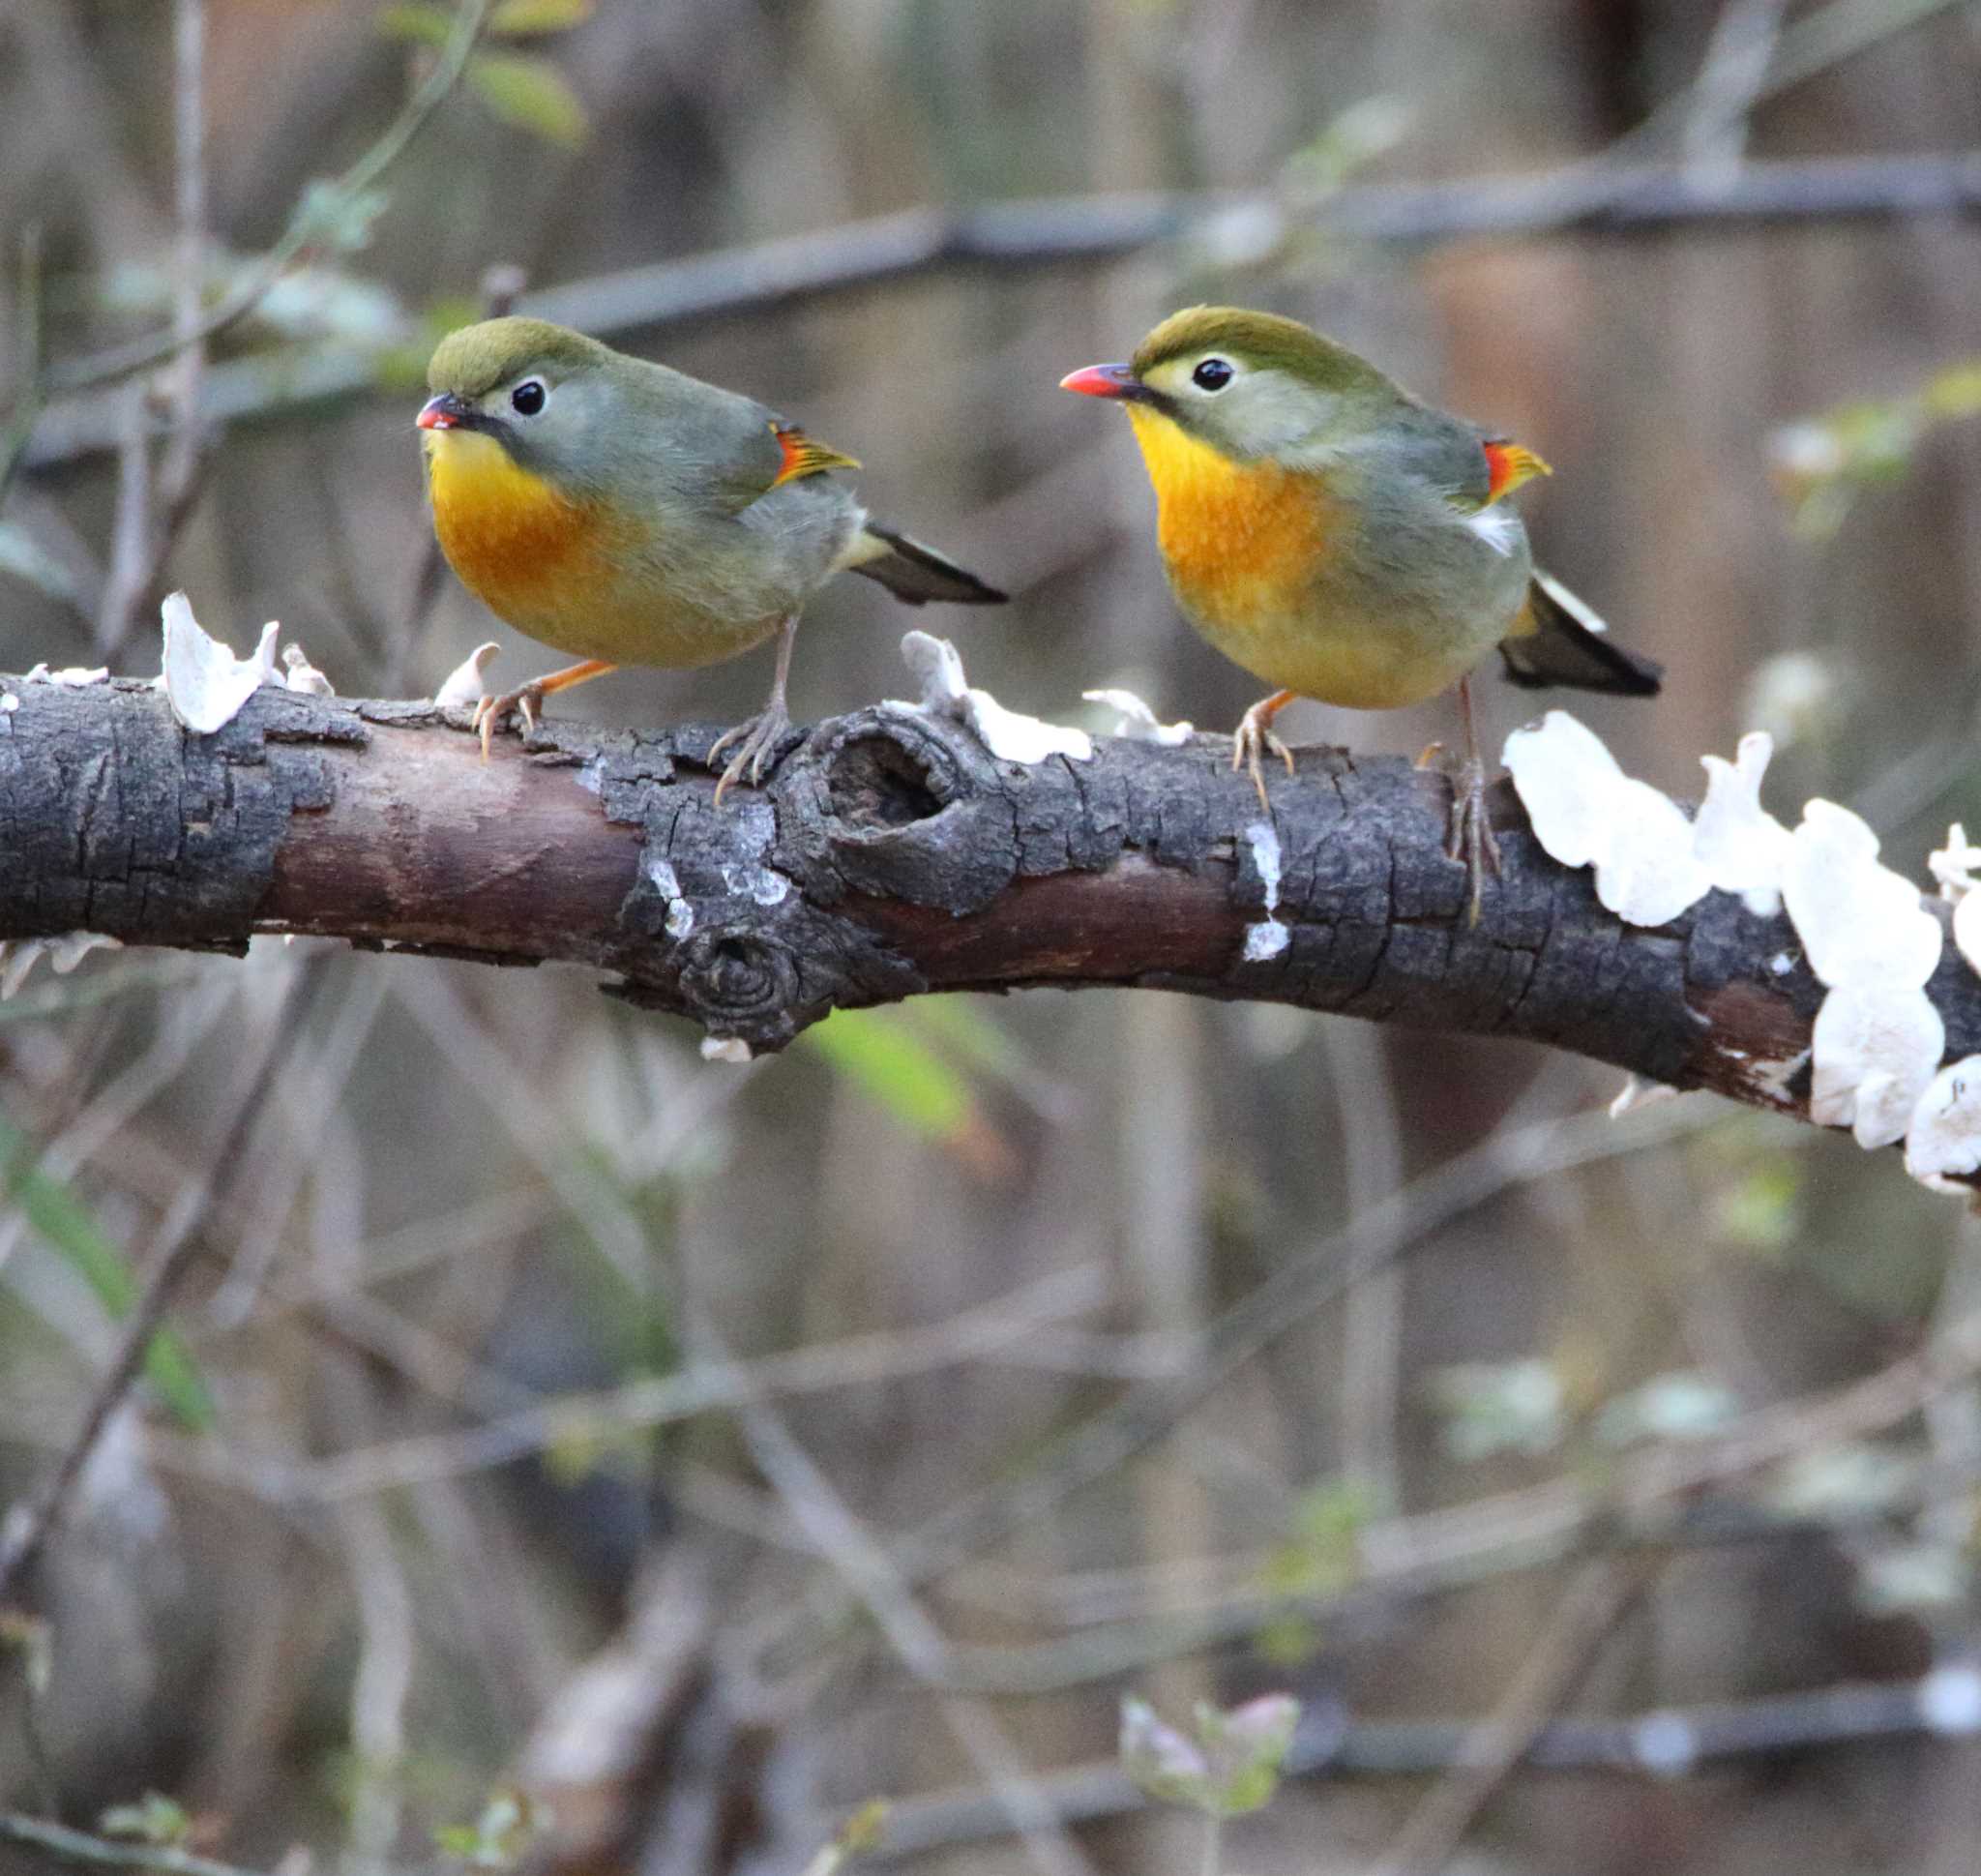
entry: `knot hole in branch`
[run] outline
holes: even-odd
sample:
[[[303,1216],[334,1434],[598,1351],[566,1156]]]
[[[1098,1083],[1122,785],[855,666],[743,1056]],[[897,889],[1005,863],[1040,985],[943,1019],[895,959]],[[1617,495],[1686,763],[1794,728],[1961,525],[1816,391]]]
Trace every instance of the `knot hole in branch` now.
[[[843,824],[854,827],[902,827],[935,817],[948,803],[931,767],[900,742],[886,736],[867,736],[846,742],[834,754],[826,776],[832,813]]]

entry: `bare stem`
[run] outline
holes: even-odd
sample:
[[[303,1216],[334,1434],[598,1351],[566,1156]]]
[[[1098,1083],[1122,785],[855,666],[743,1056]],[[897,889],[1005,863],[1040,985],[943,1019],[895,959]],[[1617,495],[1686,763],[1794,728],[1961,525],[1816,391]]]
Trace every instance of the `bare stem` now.
[[[319,236],[325,212],[324,194],[312,191],[297,205],[281,236],[251,270],[187,330],[175,320],[173,329],[105,350],[54,371],[50,382],[64,393],[112,382],[171,359],[188,345],[216,338],[252,312],[294,259]],[[399,156],[460,79],[494,0],[463,0],[449,37],[432,67],[391,126],[328,190],[331,200],[346,204],[371,188]]]

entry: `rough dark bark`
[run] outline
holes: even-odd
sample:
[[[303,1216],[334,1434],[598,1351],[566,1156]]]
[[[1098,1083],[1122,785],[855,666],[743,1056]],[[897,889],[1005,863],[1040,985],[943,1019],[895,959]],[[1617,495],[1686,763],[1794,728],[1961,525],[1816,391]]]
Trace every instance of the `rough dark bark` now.
[[[1248,962],[1247,931],[1268,916],[1252,828],[1261,812],[1220,737],[1173,748],[1101,739],[1092,761],[1000,762],[960,725],[883,705],[791,732],[770,785],[713,805],[708,725],[636,735],[557,723],[482,765],[473,740],[427,705],[322,700],[265,689],[217,736],[182,732],[159,693],[130,682],[73,689],[11,681],[19,706],[0,719],[0,938],[97,930],[134,943],[239,949],[254,932],[295,932],[508,965],[575,960],[606,972],[615,993],[769,1050],[828,1012],[938,990],[1132,984],[1546,1042],[1669,1083],[1803,1113],[1810,1026],[1821,995],[1785,918],[1759,918],[1720,892],[1657,932],[1626,927],[1596,904],[1588,873],[1562,869],[1539,850],[1509,789],[1493,795],[1505,865],[1475,929],[1464,922],[1464,876],[1441,851],[1449,783],[1396,759],[1301,750],[1298,778],[1272,777],[1284,948]],[[1951,952],[1931,991],[1947,1020],[1950,1057],[1981,1047],[1981,984]]]

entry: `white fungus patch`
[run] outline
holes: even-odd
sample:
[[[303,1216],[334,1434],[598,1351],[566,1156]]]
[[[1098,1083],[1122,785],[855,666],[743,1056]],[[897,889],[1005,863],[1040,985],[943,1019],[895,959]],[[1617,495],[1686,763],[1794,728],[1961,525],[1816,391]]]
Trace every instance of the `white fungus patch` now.
[[[56,936],[0,942],[0,1000],[10,999],[28,978],[37,963],[45,955],[57,975],[70,974],[92,950],[122,948],[122,940],[108,935],[80,931]]]
[[[491,694],[486,678],[486,669],[501,647],[496,641],[486,641],[479,645],[445,678],[433,697],[432,701],[437,708],[468,707]]]
[[[788,895],[789,881],[784,876],[770,868],[754,865],[724,865],[721,870],[725,886],[733,894],[750,898],[756,905],[767,908],[779,904]]]
[[[1939,922],[1922,907],[1917,885],[1878,862],[1878,838],[1859,816],[1829,801],[1818,799],[1806,803],[1803,821],[1795,830],[1783,878],[1784,900],[1813,972],[1828,987],[1870,979],[1916,987],[1924,985],[1937,963],[1942,945]]]
[[[1809,802],[1793,835],[1783,878],[1784,900],[1813,971],[1830,990],[1813,1027],[1811,1117],[1820,1124],[1849,1125],[1860,1145],[1872,1148],[1906,1138],[1916,1107],[1934,1082],[1945,1045],[1944,1022],[1923,989],[1940,958],[1940,924],[1921,904],[1917,886],[1878,861],[1878,839],[1861,817],[1819,798]]]
[[[1700,758],[1708,778],[1706,794],[1694,821],[1694,851],[1716,888],[1740,894],[1749,912],[1768,917],[1782,909],[1781,880],[1791,839],[1788,829],[1760,807],[1759,789],[1773,751],[1772,738],[1758,730],[1741,736],[1732,764],[1712,754]]]
[[[1981,867],[1981,848],[1970,847],[1962,822],[1950,824],[1946,846],[1929,855],[1929,868],[1943,900],[1958,903],[1981,883],[1975,877],[1977,867]]]
[[[44,682],[67,688],[84,688],[108,680],[108,668],[85,668],[75,667],[51,670],[45,662],[39,662],[24,674],[24,681],[31,683]]]
[[[1874,981],[1851,981],[1832,989],[1818,1011],[1812,1035],[1813,1072],[1810,1112],[1817,1124],[1851,1127],[1861,1146],[1878,1147],[1905,1138],[1913,1109],[1933,1080],[1945,1045],[1944,1022],[1918,987]]]
[[[1981,848],[1970,847],[1961,822],[1950,825],[1947,846],[1929,855],[1929,868],[1937,884],[1940,898],[1953,904],[1952,934],[1956,948],[1975,971],[1981,972],[1981,892],[1977,892],[1977,868],[1981,868]]]
[[[1194,725],[1188,721],[1166,724],[1159,721],[1151,708],[1138,695],[1122,688],[1102,688],[1082,692],[1082,700],[1100,704],[1116,712],[1119,720],[1115,734],[1127,740],[1149,742],[1167,746],[1181,746],[1194,734]]]
[[[1057,755],[1083,761],[1092,758],[1092,738],[1080,729],[1051,725],[1008,709],[986,691],[968,687],[960,654],[951,642],[918,630],[903,635],[901,654],[922,690],[916,706],[927,713],[954,718],[966,724],[995,759],[1017,762],[1036,762]]]
[[[719,1037],[708,1035],[701,1038],[700,1053],[702,1059],[736,1064],[746,1064],[754,1058],[752,1048],[744,1039],[737,1037]]]
[[[1632,1073],[1610,1104],[1608,1114],[1613,1120],[1636,1109],[1676,1097],[1682,1090],[1668,1085],[1648,1080]]]
[[[274,620],[265,625],[254,652],[247,660],[237,658],[229,647],[208,635],[197,621],[184,592],[174,592],[163,605],[163,651],[160,683],[176,719],[194,733],[213,734],[230,721],[262,684],[279,682],[275,662],[275,644],[281,626]]]
[[[283,684],[288,691],[309,695],[335,696],[334,688],[325,674],[312,666],[299,643],[291,643],[282,649]]]
[[[1247,962],[1264,962],[1285,952],[1290,940],[1289,929],[1276,915],[1281,897],[1283,858],[1282,849],[1276,827],[1269,819],[1261,819],[1249,824],[1244,831],[1260,882],[1265,918],[1248,925],[1242,958]]]
[[[668,860],[659,855],[650,855],[643,864],[646,877],[666,903],[666,910],[664,916],[664,929],[667,936],[676,939],[684,938],[695,929],[695,915],[693,904],[683,895],[676,870]]]
[[[1945,1023],[1924,990],[1943,951],[1942,929],[1913,883],[1878,861],[1879,839],[1860,817],[1830,801],[1811,800],[1791,834],[1760,807],[1759,790],[1773,746],[1763,731],[1743,736],[1733,763],[1706,756],[1707,798],[1689,825],[1674,805],[1625,775],[1598,737],[1561,711],[1510,736],[1504,758],[1542,848],[1564,866],[1594,866],[1599,901],[1632,924],[1663,924],[1713,887],[1738,894],[1758,916],[1785,908],[1813,972],[1826,990],[1806,1055],[1762,1062],[1724,1050],[1750,1089],[1788,1106],[1789,1085],[1807,1059],[1811,1077],[1810,1116],[1817,1123],[1848,1128],[1868,1149],[1907,1140],[1907,1169],[1933,1186],[1981,1169],[1980,1072],[1939,1071]],[[1953,901],[1956,943],[1978,971],[1981,967],[1981,854],[1957,823],[1930,865],[1942,897]],[[1782,949],[1764,967],[1777,977],[1793,972],[1795,956]],[[1611,1111],[1623,1112],[1640,1097],[1632,1083]]]
[[[1981,1056],[1970,1056],[1941,1068],[1919,1098],[1910,1117],[1906,1145],[1906,1167],[1911,1176],[1936,1190],[1964,1193],[1971,1191],[1958,1176],[1981,1171]]]
[[[1701,898],[1712,882],[1694,849],[1694,827],[1675,803],[1648,785],[1626,776],[1600,739],[1567,712],[1549,711],[1540,724],[1516,730],[1506,741],[1503,757],[1542,848],[1565,866],[1594,866],[1597,900],[1629,923],[1652,928],[1670,921]]]

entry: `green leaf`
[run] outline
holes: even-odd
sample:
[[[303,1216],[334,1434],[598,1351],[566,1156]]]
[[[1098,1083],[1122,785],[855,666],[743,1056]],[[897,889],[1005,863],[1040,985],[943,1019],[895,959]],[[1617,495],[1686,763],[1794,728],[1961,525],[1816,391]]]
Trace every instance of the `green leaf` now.
[[[386,192],[373,190],[352,194],[337,183],[320,177],[305,185],[298,213],[310,244],[339,253],[356,253],[370,244],[374,223],[390,204]]]
[[[191,1820],[182,1805],[161,1794],[149,1791],[138,1803],[110,1806],[102,1813],[99,1827],[104,1835],[136,1839],[152,1845],[167,1847],[184,1843],[191,1833]]]
[[[595,8],[595,0],[502,0],[490,14],[488,29],[490,33],[511,38],[561,32],[579,25],[590,17]]]
[[[418,0],[410,0],[410,4],[398,4],[385,7],[374,17],[374,28],[381,36],[434,45],[445,45],[452,32],[455,20],[446,9]]]
[[[68,1184],[43,1172],[34,1162],[34,1145],[9,1123],[0,1118],[0,1162],[4,1162],[4,1198],[20,1207],[37,1233],[72,1266],[113,1318],[126,1316],[137,1297],[138,1283],[125,1255],[101,1229],[91,1212]],[[145,1373],[176,1418],[191,1432],[210,1431],[218,1418],[211,1395],[184,1342],[168,1329],[154,1336],[146,1355]]]
[[[590,129],[585,111],[561,72],[549,61],[528,54],[480,53],[469,62],[465,76],[497,118],[561,147],[575,148],[583,142]]]
[[[825,1057],[832,1067],[913,1133],[944,1141],[958,1137],[974,1118],[974,1102],[966,1083],[948,1061],[892,1012],[840,1010],[805,1032],[804,1042]]]

